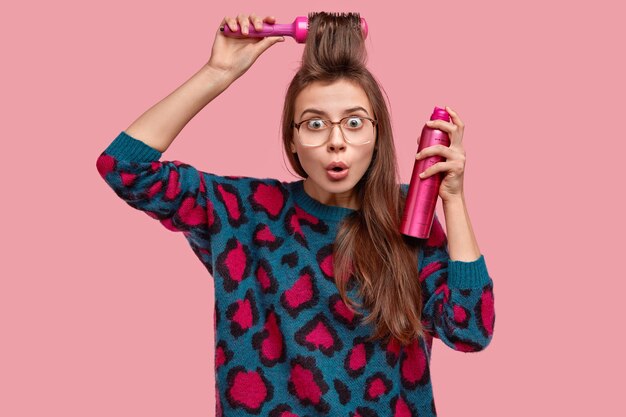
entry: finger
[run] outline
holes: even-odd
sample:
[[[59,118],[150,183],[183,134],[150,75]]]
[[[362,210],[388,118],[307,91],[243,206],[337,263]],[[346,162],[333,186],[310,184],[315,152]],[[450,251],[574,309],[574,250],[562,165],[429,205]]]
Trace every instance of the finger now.
[[[268,16],[263,19],[264,22],[272,24],[275,23],[276,19],[274,16]]]
[[[464,124],[458,115],[454,110],[447,106],[445,108],[449,115],[450,115],[452,122],[460,128],[464,128]]]
[[[448,133],[453,133],[457,128],[457,126],[449,122],[442,120],[430,120],[426,122],[427,126],[432,128],[437,129],[444,131]]]
[[[237,18],[238,23],[241,28],[241,33],[245,35],[246,35],[250,32],[248,31],[249,23],[248,16],[244,14],[239,14]]]
[[[251,23],[252,23],[256,31],[260,31],[261,30],[263,26],[263,22],[261,18],[256,15],[257,14],[252,13],[249,18]]]
[[[446,159],[452,158],[453,154],[452,150],[448,147],[441,145],[430,146],[425,148],[421,151],[416,154],[416,159],[423,159],[434,155],[446,157]]]
[[[282,36],[269,36],[271,37],[266,37],[259,41],[256,45],[256,47],[260,49],[259,54],[263,52],[276,43],[282,42],[286,39]]]
[[[220,26],[224,26],[224,24],[228,25],[228,26],[232,32],[238,31],[237,30],[238,28],[236,20],[234,18],[227,16],[225,16],[220,25]]]
[[[454,166],[454,162],[444,162],[439,162],[431,166],[427,169],[418,175],[422,179],[427,178],[441,172],[446,172],[452,170]]]

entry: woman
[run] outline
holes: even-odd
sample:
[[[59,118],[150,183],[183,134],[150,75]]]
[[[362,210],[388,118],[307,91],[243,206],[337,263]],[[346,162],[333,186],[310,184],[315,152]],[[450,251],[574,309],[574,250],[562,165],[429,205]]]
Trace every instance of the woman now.
[[[97,167],[102,177],[128,205],[143,211],[173,231],[181,231],[194,251],[215,279],[215,327],[216,415],[251,415],[414,416],[436,415],[428,364],[434,336],[458,351],[478,351],[489,345],[494,327],[493,284],[475,239],[465,207],[462,185],[465,156],[462,146],[463,122],[449,107],[452,123],[437,120],[430,125],[449,133],[452,146],[426,148],[416,158],[440,155],[448,159],[425,170],[424,176],[445,175],[440,186],[450,245],[436,216],[428,241],[405,237],[398,232],[407,185],[400,185],[389,115],[379,85],[365,66],[366,52],[357,16],[320,13],[311,19],[301,67],[288,88],[283,111],[282,130],[284,146],[292,167],[304,179],[292,182],[244,177],[225,177],[201,171],[178,161],[159,161],[161,155],[193,116],[249,69],[259,55],[283,38],[226,38],[218,29],[209,61],[195,75],[120,133],[98,158]],[[221,22],[247,35],[249,26],[275,22],[275,18],[242,15]]]

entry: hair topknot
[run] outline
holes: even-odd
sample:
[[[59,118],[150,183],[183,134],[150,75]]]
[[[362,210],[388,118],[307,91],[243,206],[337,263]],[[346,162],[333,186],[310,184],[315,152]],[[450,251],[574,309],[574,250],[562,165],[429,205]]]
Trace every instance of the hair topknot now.
[[[318,12],[309,14],[308,27],[308,33],[302,57],[302,66],[322,72],[347,71],[365,66],[367,56],[361,24],[361,19],[359,13],[338,13]]]

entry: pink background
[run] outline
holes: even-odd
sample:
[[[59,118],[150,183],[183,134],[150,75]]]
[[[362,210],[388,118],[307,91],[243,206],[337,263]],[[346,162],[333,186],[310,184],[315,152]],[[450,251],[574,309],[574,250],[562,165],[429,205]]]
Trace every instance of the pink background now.
[[[494,340],[485,351],[467,355],[435,342],[431,370],[437,407],[441,416],[623,415],[623,323],[620,316],[624,297],[624,170],[624,13],[614,2],[531,1],[519,2],[485,1],[407,2],[318,1],[309,3],[289,1],[243,2],[167,2],[117,0],[104,2],[65,1],[13,4],[2,13],[2,118],[3,122],[2,209],[0,416],[205,416],[213,414],[213,281],[183,238],[122,202],[97,174],[95,159],[121,130],[190,77],[208,59],[217,26],[225,15],[255,12],[288,23],[310,11],[357,11],[369,21],[369,65],[389,95],[403,183],[409,181],[419,131],[435,105],[453,107],[466,124],[464,143],[467,154],[465,192],[472,223],[495,285],[496,321]],[[179,159],[211,173],[294,179],[285,167],[278,131],[283,94],[300,61],[302,46],[290,39],[269,49],[248,72],[191,121],[162,159]]]

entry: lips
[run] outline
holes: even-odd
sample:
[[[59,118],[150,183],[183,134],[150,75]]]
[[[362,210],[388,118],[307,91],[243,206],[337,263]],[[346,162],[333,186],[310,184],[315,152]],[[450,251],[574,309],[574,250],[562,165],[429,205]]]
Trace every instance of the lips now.
[[[331,170],[337,172],[339,172],[349,167],[342,161],[335,161],[326,166],[326,170]]]
[[[341,180],[347,178],[349,171],[347,164],[341,161],[335,161],[326,166],[328,178],[334,181]]]

